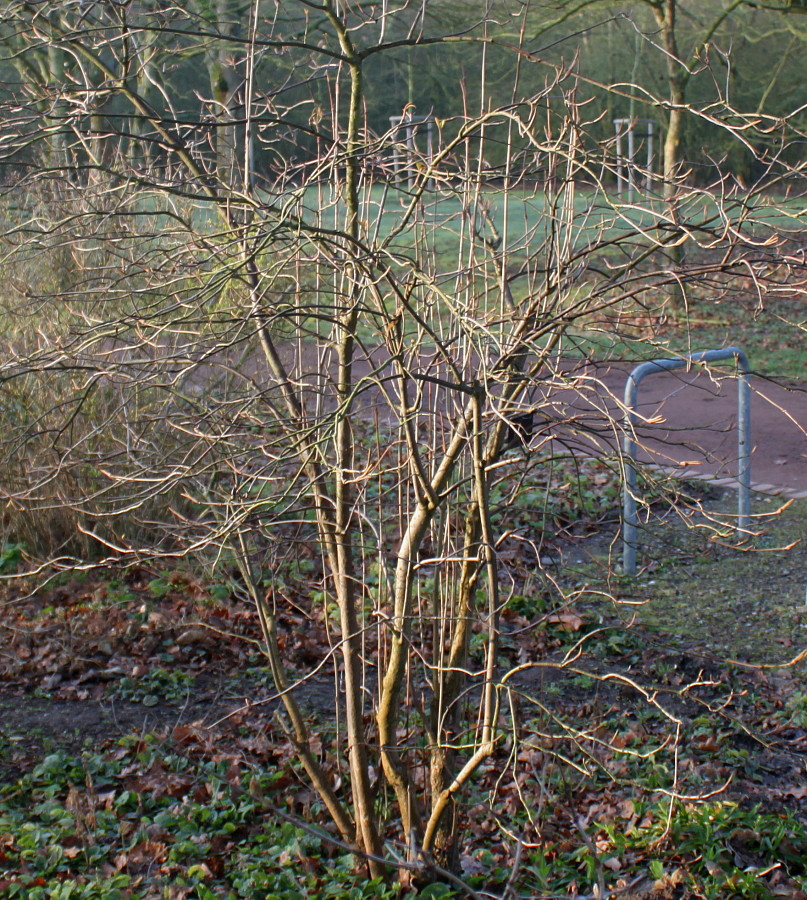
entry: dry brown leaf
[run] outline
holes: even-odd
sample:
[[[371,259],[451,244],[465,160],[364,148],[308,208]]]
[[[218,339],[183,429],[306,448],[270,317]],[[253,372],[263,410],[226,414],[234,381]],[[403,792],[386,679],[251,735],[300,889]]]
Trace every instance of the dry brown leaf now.
[[[547,618],[547,622],[551,624],[557,624],[563,630],[576,632],[582,628],[585,623],[583,618],[577,614],[572,612],[566,612],[551,615]]]
[[[807,785],[795,786],[793,784],[782,789],[781,793],[785,796],[793,797],[795,799],[803,799],[807,798]]]
[[[213,645],[216,641],[216,635],[203,625],[191,625],[176,637],[176,644],[180,646],[201,645]]]

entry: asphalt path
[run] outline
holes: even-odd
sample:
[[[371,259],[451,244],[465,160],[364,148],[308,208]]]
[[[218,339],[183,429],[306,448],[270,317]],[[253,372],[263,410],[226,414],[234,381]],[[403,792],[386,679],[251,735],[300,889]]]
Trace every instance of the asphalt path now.
[[[717,364],[705,369],[701,367],[649,374],[640,382],[637,406],[638,461],[660,466],[686,478],[716,479],[729,486],[736,478],[738,470],[737,423],[737,380],[733,365]],[[552,368],[526,401],[538,410],[532,446],[549,440],[569,451],[587,456],[618,453],[625,413],[623,402],[626,380],[635,363],[566,360]],[[773,380],[761,374],[751,374],[751,478],[753,488],[762,493],[807,497],[807,385]],[[288,344],[281,345],[282,353],[304,397],[323,396],[325,409],[333,405],[334,363],[318,357],[315,346]],[[373,383],[386,382],[394,391],[391,362],[383,348],[374,347],[354,367],[354,377],[372,382],[357,397],[356,413],[386,419],[396,416],[385,404]],[[425,357],[421,370],[453,380]]]
[[[736,480],[738,468],[738,384],[732,366],[713,366],[707,371],[701,368],[649,374],[639,383],[637,407],[638,460],[671,470],[685,477],[718,479],[727,485]],[[751,480],[755,491],[807,497],[807,385],[780,382],[751,374]],[[574,433],[566,438],[572,450],[583,453],[614,452],[618,438],[608,420],[623,420],[625,383],[633,365],[625,363],[592,363],[573,369],[569,376],[576,386],[546,392],[554,422],[575,421]]]

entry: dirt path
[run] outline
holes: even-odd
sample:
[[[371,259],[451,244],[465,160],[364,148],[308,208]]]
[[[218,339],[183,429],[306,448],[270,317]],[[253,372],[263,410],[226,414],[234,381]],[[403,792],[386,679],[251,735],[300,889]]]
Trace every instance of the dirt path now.
[[[721,363],[704,370],[659,373],[646,376],[639,387],[638,415],[657,424],[639,428],[641,461],[680,471],[685,477],[734,480],[737,472],[737,385],[732,365]],[[601,362],[568,358],[553,366],[533,390],[526,403],[533,403],[547,419],[533,446],[542,438],[556,438],[572,449],[589,455],[614,454],[619,440],[614,434],[614,422],[621,426],[624,416],[622,404],[626,379],[636,363],[624,361]],[[752,481],[759,492],[807,497],[807,384],[777,382],[757,373],[750,377],[752,392],[751,415]],[[319,400],[324,410],[335,410],[335,363],[314,340],[300,343],[279,340],[276,346],[292,378],[311,408]],[[398,416],[382,395],[380,384],[394,394],[396,380],[387,350],[381,346],[366,346],[357,354],[352,371],[359,388],[353,408],[361,418],[390,425]],[[427,379],[437,377],[449,384],[456,379],[425,350],[420,363],[413,366],[428,378],[417,381],[425,404],[453,417],[460,409],[447,410],[449,392],[441,386],[436,397],[430,397],[434,387]],[[240,371],[260,384],[265,376],[263,360],[257,356],[239,362]],[[213,376],[202,368],[199,380]],[[458,392],[453,397],[460,403],[466,397]]]
[[[233,719],[234,725],[250,720],[270,718],[279,705],[273,689],[236,669],[226,676],[222,673],[200,675],[184,699],[159,699],[159,703],[147,705],[140,701],[94,692],[84,699],[60,695],[53,697],[42,691],[36,678],[27,687],[19,685],[12,690],[0,679],[0,781],[5,771],[18,769],[20,758],[33,761],[53,747],[76,753],[91,746],[132,733],[170,732],[179,726],[193,724],[206,728],[214,728]],[[317,677],[302,682],[294,693],[305,713],[334,714],[333,678]]]

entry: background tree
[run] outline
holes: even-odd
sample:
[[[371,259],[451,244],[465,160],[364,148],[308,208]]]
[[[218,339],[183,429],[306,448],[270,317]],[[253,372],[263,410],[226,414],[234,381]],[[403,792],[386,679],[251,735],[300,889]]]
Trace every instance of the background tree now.
[[[663,131],[660,159],[661,190],[673,223],[681,217],[678,198],[684,189],[682,182],[695,176],[703,183],[716,174],[712,163],[723,158],[729,147],[733,158],[729,165],[740,166],[747,176],[750,159],[735,139],[722,140],[722,122],[735,111],[737,76],[738,34],[753,34],[782,47],[783,31],[798,31],[800,19],[787,16],[788,7],[760,9],[741,0],[693,5],[677,0],[645,0],[626,9],[598,3],[559,3],[533,9],[532,41],[547,40],[568,30],[583,34],[581,72],[593,74],[606,88],[599,99],[607,105],[609,121],[615,108],[609,97],[621,97],[619,115],[635,118],[638,114],[662,117]],[[677,316],[685,309],[683,254],[687,242],[683,233],[668,246],[671,260],[679,272],[679,282],[671,287],[670,305]],[[770,97],[768,72],[758,67],[746,69],[744,61],[738,65],[743,73],[744,91],[756,94],[762,104]],[[597,22],[614,15],[621,47],[627,42],[634,46],[634,54],[616,53],[610,37],[615,31],[612,23],[604,33],[610,36],[606,51]],[[702,110],[722,108],[720,116],[690,114],[694,105]],[[772,114],[787,117],[797,106],[782,104]],[[757,175],[767,174],[766,164],[756,165]],[[754,148],[758,156],[766,157],[763,143]],[[745,29],[754,16],[758,20],[754,28]],[[687,147],[686,127],[693,135]]]

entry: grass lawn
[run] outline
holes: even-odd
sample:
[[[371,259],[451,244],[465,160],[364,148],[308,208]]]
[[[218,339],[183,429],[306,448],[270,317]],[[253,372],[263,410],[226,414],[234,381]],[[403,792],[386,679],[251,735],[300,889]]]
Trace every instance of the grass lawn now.
[[[575,190],[572,206],[565,210],[551,204],[542,192],[487,190],[466,197],[424,192],[422,203],[409,207],[411,195],[393,187],[377,185],[363,193],[361,214],[365,240],[379,240],[399,261],[403,271],[413,260],[420,269],[434,272],[448,295],[455,296],[464,272],[482,271],[487,263],[486,253],[477,240],[476,250],[469,250],[472,229],[486,227],[478,214],[467,211],[485,205],[511,256],[507,266],[512,271],[530,254],[537,254],[536,263],[544,256],[555,229],[577,249],[594,248],[586,265],[616,262],[621,252],[639,252],[654,241],[654,232],[668,217],[665,205],[657,199],[627,205],[615,197],[583,187]],[[647,359],[738,345],[747,352],[753,368],[769,377],[807,381],[807,359],[802,342],[807,320],[807,298],[798,283],[788,287],[788,272],[769,272],[778,283],[761,303],[757,287],[744,270],[739,269],[712,288],[696,282],[685,286],[687,306],[683,315],[672,317],[663,297],[649,290],[635,301],[575,322],[562,343],[562,353],[607,358]],[[762,243],[775,233],[785,237],[801,234],[806,206],[800,199],[758,196],[753,204],[745,197],[728,198],[720,207],[710,192],[697,191],[681,205],[681,219],[696,232],[703,227],[740,229]],[[307,219],[323,215],[323,224],[339,227],[345,214],[341,203],[329,187],[299,195]],[[469,317],[495,315],[500,301],[494,289],[487,295],[483,289]],[[569,295],[576,300],[586,295],[586,279],[599,277],[588,272],[577,275],[577,292]],[[511,286],[517,301],[529,295],[528,279],[516,279]],[[451,329],[455,314],[446,309],[430,313],[446,329]],[[693,251],[691,263],[709,262],[707,251]],[[370,329],[361,335],[371,342],[378,334]]]
[[[495,187],[474,188],[471,184],[466,192],[423,191],[416,203],[414,193],[391,185],[375,184],[361,193],[360,219],[364,238],[385,240],[395,235],[394,245],[404,251],[412,247],[413,228],[420,229],[418,236],[431,232],[434,236],[436,251],[448,260],[457,257],[460,235],[467,235],[469,211],[479,206],[487,207],[496,226],[510,251],[518,251],[527,243],[543,240],[559,223],[570,228],[574,244],[579,247],[651,230],[669,219],[668,207],[659,196],[636,197],[633,203],[627,203],[615,193],[576,185],[571,198],[551,196],[539,186],[532,189],[516,188],[507,192]],[[791,198],[730,196],[721,201],[707,189],[695,189],[680,203],[678,213],[682,224],[694,227],[725,225],[749,229],[761,235],[772,232],[797,234],[802,230],[806,212],[804,200]],[[336,228],[344,227],[344,206],[332,185],[328,183],[299,192],[300,208],[308,221],[321,220],[323,225]]]

